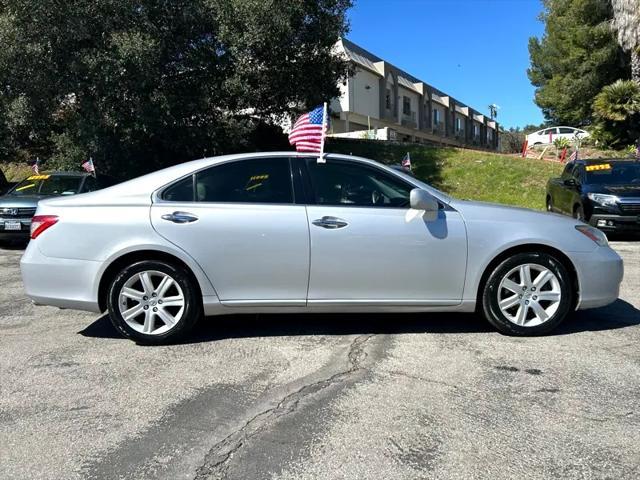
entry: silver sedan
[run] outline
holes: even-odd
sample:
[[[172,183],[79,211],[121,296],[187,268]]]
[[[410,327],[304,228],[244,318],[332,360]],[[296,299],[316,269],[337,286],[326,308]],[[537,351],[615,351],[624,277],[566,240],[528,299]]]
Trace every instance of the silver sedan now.
[[[579,221],[549,213],[455,199],[406,174],[368,159],[329,154],[323,163],[314,156],[284,152],[216,157],[177,165],[98,192],[42,201],[32,224],[31,241],[20,263],[27,293],[36,304],[108,313],[115,327],[126,337],[150,344],[172,342],[185,335],[202,315],[269,312],[479,312],[501,333],[516,335],[539,335],[554,329],[571,311],[603,306],[617,299],[623,272],[622,259],[610,248],[603,233]]]

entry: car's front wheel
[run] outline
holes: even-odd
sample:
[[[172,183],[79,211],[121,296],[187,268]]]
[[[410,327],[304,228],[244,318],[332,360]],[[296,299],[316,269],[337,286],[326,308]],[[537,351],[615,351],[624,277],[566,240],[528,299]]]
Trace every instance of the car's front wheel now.
[[[516,254],[500,263],[491,273],[484,287],[482,302],[484,317],[501,333],[512,335],[538,335],[546,333],[554,329],[564,320],[571,310],[573,303],[573,291],[571,277],[563,264],[550,254],[530,252]]]
[[[194,281],[185,269],[167,262],[154,260],[137,262],[124,268],[113,280],[109,289],[108,308],[111,321],[117,330],[124,336],[143,344],[162,344],[175,342],[184,336],[193,326],[201,316],[202,304]]]

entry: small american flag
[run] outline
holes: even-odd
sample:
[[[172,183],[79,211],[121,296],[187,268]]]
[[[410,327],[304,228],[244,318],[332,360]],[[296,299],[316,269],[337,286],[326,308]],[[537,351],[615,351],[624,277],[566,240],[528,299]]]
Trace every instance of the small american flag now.
[[[407,152],[405,156],[404,156],[402,160],[401,165],[403,168],[408,170],[411,171],[412,169],[411,161],[409,152]]]
[[[327,117],[323,106],[319,106],[313,110],[301,116],[295,123],[288,137],[291,146],[295,145],[297,152],[314,152],[321,153],[323,149],[324,138],[327,130]]]
[[[82,167],[86,172],[90,173],[95,174],[95,166],[94,166],[92,158],[88,158],[90,159],[82,163]]]
[[[573,161],[578,160],[578,150],[574,150],[570,156],[569,155],[568,162],[569,162]]]
[[[31,168],[36,175],[40,174],[40,170],[39,170],[41,162],[39,158],[36,158],[36,160],[32,162],[31,163]]]

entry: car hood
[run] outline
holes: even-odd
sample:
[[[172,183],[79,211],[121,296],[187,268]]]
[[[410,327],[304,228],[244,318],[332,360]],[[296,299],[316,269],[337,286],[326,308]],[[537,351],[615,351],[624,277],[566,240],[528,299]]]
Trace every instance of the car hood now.
[[[0,196],[0,208],[9,207],[20,208],[24,208],[37,207],[39,201],[45,198],[50,198],[49,196],[41,195],[20,196],[10,195]]]
[[[598,193],[615,195],[619,197],[640,197],[640,184],[635,183],[633,184],[619,184],[590,186],[587,190],[591,193]]]
[[[485,221],[528,223],[532,222],[538,225],[543,224],[558,224],[575,225],[581,223],[572,218],[558,214],[518,207],[501,204],[485,202],[464,200],[454,200],[449,204],[461,213],[465,219]]]

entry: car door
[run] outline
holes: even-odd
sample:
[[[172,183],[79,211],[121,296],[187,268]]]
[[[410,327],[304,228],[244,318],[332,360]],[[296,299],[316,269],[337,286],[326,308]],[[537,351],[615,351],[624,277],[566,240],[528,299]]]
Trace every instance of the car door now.
[[[542,142],[552,144],[555,139],[557,135],[557,128],[548,128],[550,129],[546,129],[543,133],[543,138]]]
[[[367,305],[454,305],[460,303],[464,286],[467,252],[466,228],[459,213],[443,204],[434,220],[427,219],[423,212],[409,209],[409,193],[414,187],[399,177],[368,163],[346,160],[329,159],[322,165],[312,158],[305,163],[311,197],[307,208],[311,242],[311,257],[308,304]]]
[[[305,305],[308,284],[309,264],[309,232],[305,207],[294,203],[294,193],[289,158],[268,157],[233,161],[212,166],[179,181],[161,192],[151,211],[152,223],[157,232],[193,257],[209,277],[222,303],[230,305]]]
[[[571,198],[571,187],[568,183],[573,177],[573,171],[575,167],[575,162],[570,162],[565,167],[560,178],[560,182],[553,200],[555,206],[559,210],[565,213],[572,213]]]

